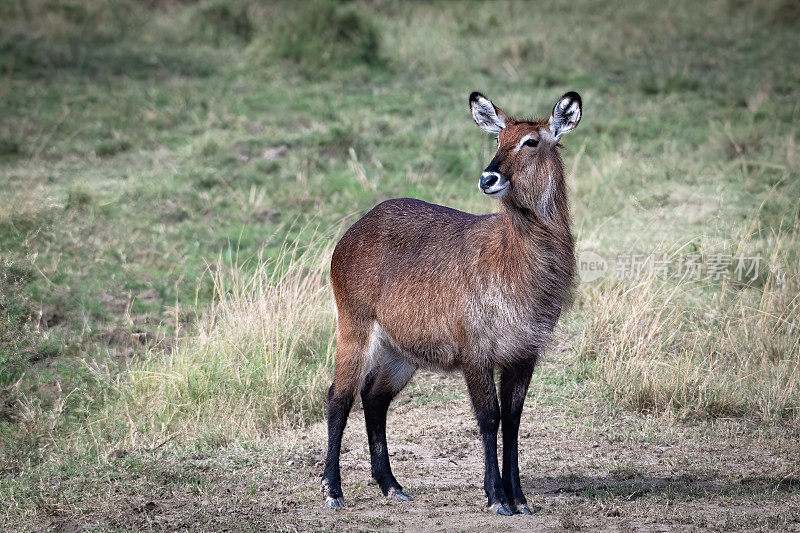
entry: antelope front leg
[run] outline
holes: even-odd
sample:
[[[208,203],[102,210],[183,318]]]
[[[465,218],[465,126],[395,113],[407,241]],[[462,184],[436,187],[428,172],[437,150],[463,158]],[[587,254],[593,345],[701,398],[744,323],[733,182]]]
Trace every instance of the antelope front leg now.
[[[512,511],[508,505],[499,470],[497,455],[497,436],[500,420],[500,413],[493,373],[493,366],[471,364],[464,367],[464,374],[483,442],[485,462],[484,488],[488,499],[488,506],[490,511],[501,515],[511,515]]]
[[[503,449],[503,472],[502,477],[505,494],[513,512],[532,515],[520,485],[518,461],[518,436],[520,422],[524,401],[533,371],[533,363],[522,363],[505,369],[501,371],[500,391]]]

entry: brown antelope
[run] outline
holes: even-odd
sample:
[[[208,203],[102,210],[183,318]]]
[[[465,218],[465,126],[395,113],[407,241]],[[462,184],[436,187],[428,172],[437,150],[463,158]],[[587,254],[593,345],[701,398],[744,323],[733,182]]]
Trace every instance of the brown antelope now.
[[[331,280],[338,313],[337,348],[334,379],[328,394],[328,452],[321,485],[328,508],[344,507],[339,461],[342,435],[356,394],[361,393],[371,458],[371,474],[385,496],[397,500],[411,500],[391,472],[386,439],[387,409],[419,367],[463,371],[482,438],[485,462],[484,486],[490,510],[498,514],[531,513],[520,485],[518,462],[518,432],[523,404],[536,361],[541,354],[569,296],[574,270],[574,243],[571,235],[563,163],[558,150],[560,137],[578,124],[582,111],[580,95],[569,91],[557,102],[548,120],[532,121],[511,118],[476,91],[468,98],[473,119],[484,131],[497,135],[497,153],[480,176],[479,190],[500,202],[499,213],[478,216],[412,199],[396,199],[382,202],[357,222],[342,236],[331,257]],[[502,476],[497,459],[497,434],[501,422],[503,443]],[[495,367],[500,373],[500,404],[493,376]]]

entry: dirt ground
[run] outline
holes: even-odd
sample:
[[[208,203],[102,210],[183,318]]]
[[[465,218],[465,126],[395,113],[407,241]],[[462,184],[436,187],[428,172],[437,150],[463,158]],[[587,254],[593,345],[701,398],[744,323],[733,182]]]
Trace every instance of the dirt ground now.
[[[96,530],[151,530],[254,531],[258,530],[415,531],[686,531],[709,530],[746,531],[800,531],[800,450],[795,429],[751,425],[741,420],[687,423],[614,412],[580,395],[562,398],[533,391],[527,400],[520,434],[522,483],[534,515],[503,517],[486,513],[482,485],[483,460],[479,437],[460,376],[420,375],[401,396],[389,415],[388,438],[394,473],[414,502],[388,502],[369,481],[369,458],[361,409],[354,409],[346,432],[342,458],[343,487],[348,507],[334,512],[324,509],[318,486],[325,448],[324,423],[277,434],[270,445],[252,448],[220,448],[219,452],[191,454],[165,453],[157,457],[129,455],[111,461],[104,479],[96,486],[98,504],[87,504],[83,513],[53,511],[39,523],[45,529],[65,531]]]

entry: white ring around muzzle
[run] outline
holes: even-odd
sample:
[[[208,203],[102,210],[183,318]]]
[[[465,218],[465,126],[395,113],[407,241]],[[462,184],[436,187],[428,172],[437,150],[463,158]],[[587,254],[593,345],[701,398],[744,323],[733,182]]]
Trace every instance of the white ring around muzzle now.
[[[510,183],[508,179],[501,174],[496,172],[484,172],[481,176],[479,183],[479,189],[485,194],[493,198],[498,199],[502,197],[507,190]],[[495,178],[494,182],[491,178]]]

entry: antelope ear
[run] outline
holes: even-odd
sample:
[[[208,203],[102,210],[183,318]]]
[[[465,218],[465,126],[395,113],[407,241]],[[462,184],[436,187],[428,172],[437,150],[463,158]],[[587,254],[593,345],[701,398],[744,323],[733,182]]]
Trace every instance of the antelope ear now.
[[[565,93],[555,105],[551,116],[549,120],[549,128],[557,143],[563,134],[568,132],[574,129],[580,121],[582,114],[582,101],[578,93],[572,91]]]
[[[470,109],[474,120],[481,129],[488,133],[498,134],[505,126],[506,116],[504,112],[498,108],[487,98],[479,92],[473,92],[469,98]]]

